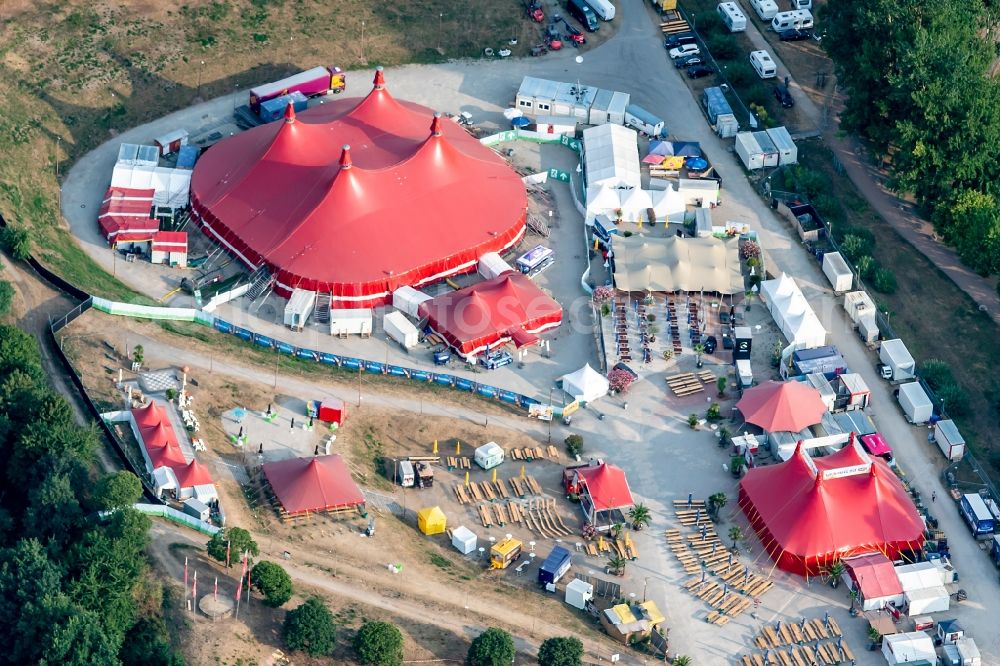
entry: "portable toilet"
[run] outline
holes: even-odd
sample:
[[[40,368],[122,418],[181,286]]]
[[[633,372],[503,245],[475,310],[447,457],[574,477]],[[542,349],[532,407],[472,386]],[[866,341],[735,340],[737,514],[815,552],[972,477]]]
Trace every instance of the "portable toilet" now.
[[[522,553],[522,542],[516,539],[510,538],[505,538],[504,540],[492,546],[490,552],[490,565],[492,569],[504,569],[508,567],[510,563],[519,559]]]
[[[565,602],[570,605],[584,611],[587,602],[593,599],[593,585],[580,579],[574,579],[567,585],[565,593]]]
[[[555,585],[561,578],[571,568],[572,558],[570,552],[561,546],[555,546],[543,562],[538,571],[538,583],[544,585],[550,584]]]
[[[475,552],[478,543],[476,534],[464,526],[460,526],[452,532],[452,544],[461,554],[466,555]]]
[[[477,448],[474,453],[474,458],[476,463],[485,470],[491,469],[503,463],[505,455],[504,450],[495,442],[490,442]]]
[[[435,506],[421,509],[417,515],[417,519],[418,529],[426,535],[432,535],[444,533],[446,529],[446,517],[439,507]]]

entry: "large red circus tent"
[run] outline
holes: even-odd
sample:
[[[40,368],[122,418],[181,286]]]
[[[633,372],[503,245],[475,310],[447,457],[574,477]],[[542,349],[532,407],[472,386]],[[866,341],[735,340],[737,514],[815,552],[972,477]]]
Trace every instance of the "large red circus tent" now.
[[[562,307],[543,291],[528,277],[520,273],[508,272],[497,277],[456,291],[446,293],[418,305],[418,316],[427,319],[428,326],[461,354],[467,357],[480,353],[488,347],[512,341],[518,348],[538,342],[537,333],[559,325],[562,320]]]
[[[751,469],[740,483],[739,504],[777,566],[787,571],[803,575],[818,575],[835,561],[862,553],[881,552],[893,560],[920,549],[924,540],[924,525],[913,503],[899,479],[882,459],[869,456],[853,438],[841,451],[822,458],[812,458],[800,444],[790,459],[781,464]]]
[[[363,100],[332,100],[296,115],[290,106],[284,121],[267,124],[226,139],[206,151],[195,168],[191,183],[191,212],[205,232],[253,269],[266,267],[275,278],[274,289],[286,297],[296,288],[331,294],[332,308],[368,307],[389,302],[392,291],[403,286],[421,286],[454,274],[472,271],[482,254],[510,250],[524,235],[527,206],[526,190],[518,174],[499,156],[454,122],[443,120],[426,107],[394,99],[386,88],[380,68],[373,89]]]
[[[758,426],[769,432],[799,432],[808,427],[821,422],[822,416],[827,410],[817,389],[797,381],[780,382],[768,381],[746,390],[736,406],[747,422]]]
[[[309,458],[295,458],[266,463],[262,467],[265,476],[282,508],[285,517],[318,512],[339,512],[364,507],[365,499],[361,491],[353,481],[345,463],[339,455],[326,455]]]

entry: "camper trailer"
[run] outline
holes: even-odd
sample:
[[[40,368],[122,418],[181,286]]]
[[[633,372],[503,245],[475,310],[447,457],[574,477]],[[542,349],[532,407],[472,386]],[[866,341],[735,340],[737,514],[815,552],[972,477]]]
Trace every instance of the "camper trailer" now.
[[[717,11],[723,23],[731,33],[746,31],[747,27],[747,19],[736,2],[730,1],[718,4]]]
[[[795,29],[801,30],[813,28],[814,24],[813,16],[809,10],[792,10],[794,11],[779,12],[773,16],[770,25],[771,29],[777,32],[782,30]]]

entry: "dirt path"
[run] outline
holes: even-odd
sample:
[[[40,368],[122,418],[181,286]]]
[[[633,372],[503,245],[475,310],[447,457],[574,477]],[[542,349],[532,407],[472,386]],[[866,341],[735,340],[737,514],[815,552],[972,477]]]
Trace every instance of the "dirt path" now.
[[[497,608],[468,595],[460,601],[461,591],[438,589],[422,598],[406,598],[395,592],[382,590],[371,584],[363,584],[316,571],[309,563],[287,560],[281,564],[296,582],[337,597],[354,601],[418,623],[426,623],[431,615],[438,626],[470,640],[490,626],[499,626],[513,632],[516,650],[533,660],[544,637],[574,635],[566,629],[516,611],[498,617]],[[202,549],[205,541],[195,538],[191,531],[156,520],[151,531],[152,542],[151,553],[175,581],[183,577],[183,555],[170,549],[170,544],[181,543]],[[576,635],[583,643],[588,654],[598,658],[609,657],[614,650],[607,642],[599,642],[582,635]],[[269,548],[275,552],[261,552],[261,556],[280,561],[280,551],[294,546],[278,540],[269,540]],[[641,660],[622,649],[620,664],[641,664]]]

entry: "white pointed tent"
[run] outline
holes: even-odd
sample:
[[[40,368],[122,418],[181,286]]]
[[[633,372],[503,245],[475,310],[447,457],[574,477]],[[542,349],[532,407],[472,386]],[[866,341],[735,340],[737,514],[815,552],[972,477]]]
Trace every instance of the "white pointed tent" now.
[[[605,377],[591,367],[588,363],[579,370],[562,377],[562,389],[576,400],[590,402],[602,396],[606,395],[609,389],[609,382]]]
[[[822,346],[826,343],[827,332],[792,278],[783,273],[780,277],[762,282],[761,287],[762,295],[773,318],[790,344],[800,348],[810,348]]]
[[[653,207],[650,192],[637,187],[627,190],[620,190],[621,207],[623,214],[623,219],[630,222],[647,221],[646,214],[647,209]]]
[[[609,185],[615,187],[641,187],[641,176],[636,131],[614,124],[605,124],[583,131],[584,165],[588,187],[600,185]]]
[[[651,196],[651,206],[654,210],[658,222],[665,218],[670,222],[683,222],[686,206],[683,196],[671,186],[664,190],[653,190],[650,192]]]

